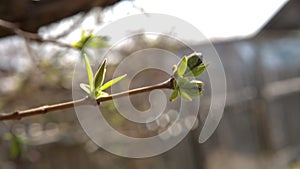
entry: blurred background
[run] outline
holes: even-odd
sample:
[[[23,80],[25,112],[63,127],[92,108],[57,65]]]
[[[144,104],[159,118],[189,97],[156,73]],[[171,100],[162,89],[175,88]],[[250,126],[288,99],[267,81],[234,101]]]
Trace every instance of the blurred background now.
[[[140,0],[130,1],[108,0],[36,0],[30,1],[0,0],[0,113],[4,113],[22,110],[42,105],[72,100],[72,77],[75,64],[80,58],[80,52],[55,43],[48,43],[30,39],[15,34],[11,28],[7,30],[7,24],[3,24],[3,20],[9,21],[24,31],[31,32],[45,39],[54,39],[63,43],[70,44],[79,40],[81,30],[99,29],[104,25],[123,17],[138,13],[155,12],[173,15],[188,21],[200,30],[212,41],[223,63],[227,80],[227,102],[222,120],[212,137],[203,144],[198,144],[198,137],[206,117],[210,102],[210,88],[206,91],[201,102],[198,120],[195,124],[183,123],[183,125],[194,125],[193,129],[182,142],[168,152],[151,158],[133,159],[120,157],[105,151],[92,142],[84,132],[77,119],[74,108],[26,118],[19,121],[0,121],[0,169],[19,169],[58,168],[62,169],[101,168],[130,168],[215,169],[219,168],[244,169],[300,169],[300,31],[300,2],[295,0],[253,1],[198,1],[167,1],[161,2]],[[166,49],[181,54],[191,53],[191,49],[160,37],[139,36],[116,50],[114,59],[109,61],[108,80],[112,76],[114,69],[123,58],[136,51],[150,47]],[[115,128],[129,135],[140,137],[147,137],[165,130],[166,124],[159,126],[140,126],[136,129],[133,124],[125,120],[116,111],[112,102],[106,102],[102,107],[104,115]],[[131,86],[133,88],[161,82],[169,76],[157,70],[150,70],[137,75]],[[147,100],[149,94],[145,93],[131,97],[133,104],[140,110],[146,109],[150,106]],[[191,36],[189,45],[200,51],[207,46]],[[206,72],[201,78],[207,85],[209,80]],[[149,81],[149,76],[155,77]],[[171,107],[177,107],[175,102]]]

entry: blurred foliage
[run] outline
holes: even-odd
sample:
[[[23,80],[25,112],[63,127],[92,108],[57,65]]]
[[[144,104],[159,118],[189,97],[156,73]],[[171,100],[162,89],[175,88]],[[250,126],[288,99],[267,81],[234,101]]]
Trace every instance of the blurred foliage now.
[[[298,163],[294,164],[290,164],[288,168],[289,169],[300,169],[300,164],[296,164]]]
[[[81,39],[76,42],[72,44],[73,47],[82,51],[86,47],[95,48],[108,47],[107,40],[108,40],[107,37],[102,37],[99,35],[93,34],[93,31],[90,31],[82,30],[81,35]]]
[[[24,151],[25,145],[25,140],[23,138],[16,135],[9,133],[7,133],[3,135],[3,139],[7,141],[10,141],[11,142],[10,149],[10,157],[13,159],[15,159],[22,156]]]

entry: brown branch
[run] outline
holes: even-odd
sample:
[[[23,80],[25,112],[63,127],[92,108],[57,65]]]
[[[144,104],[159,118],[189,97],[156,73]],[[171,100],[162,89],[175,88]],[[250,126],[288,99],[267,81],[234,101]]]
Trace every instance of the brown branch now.
[[[89,105],[93,105],[100,104],[100,102],[102,102],[122,97],[129,95],[137,94],[151,91],[157,89],[173,89],[173,78],[171,78],[166,81],[161,83],[149,86],[134,89],[118,93],[113,94],[97,99],[96,102],[92,99],[87,97],[80,99],[72,101],[61,103],[50,105],[46,105],[39,107],[21,111],[18,111],[10,113],[6,113],[0,114],[0,121],[9,120],[19,120],[24,117],[27,117],[42,114],[46,114],[46,113],[69,108],[76,106]]]
[[[8,30],[13,33],[30,40],[33,40],[40,43],[44,42],[47,43],[52,43],[60,46],[70,48],[74,48],[71,45],[57,40],[53,38],[46,39],[35,33],[28,32],[21,29],[15,24],[11,22],[10,22],[0,19],[0,27],[4,28]]]
[[[30,32],[37,33],[40,27],[48,25],[52,23],[61,21],[61,20],[66,18],[71,17],[81,12],[86,12],[90,11],[93,7],[99,7],[103,9],[108,8],[117,4],[121,0],[45,0],[41,1],[23,0],[0,0],[0,18],[17,24],[20,29]],[[0,28],[0,38],[11,35],[11,33]]]

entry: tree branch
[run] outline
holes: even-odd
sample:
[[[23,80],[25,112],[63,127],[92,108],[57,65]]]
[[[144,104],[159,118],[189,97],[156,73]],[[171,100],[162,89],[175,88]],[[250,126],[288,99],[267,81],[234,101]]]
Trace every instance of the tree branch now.
[[[35,33],[28,32],[21,29],[15,24],[11,22],[10,22],[0,19],[0,27],[4,28],[12,32],[13,33],[30,40],[33,40],[40,43],[44,42],[47,43],[52,43],[60,46],[69,48],[73,48],[70,44],[64,43],[53,38],[49,39],[45,39],[39,35]]]
[[[17,24],[20,29],[30,32],[37,33],[38,29],[43,26],[50,24],[75,15],[81,12],[86,12],[90,11],[93,7],[99,7],[103,9],[113,6],[122,0],[45,0],[41,1],[21,0],[0,0],[0,18]],[[11,33],[0,28],[0,38],[2,37],[11,35]]]
[[[72,101],[61,103],[50,105],[46,105],[39,107],[21,111],[17,111],[10,113],[6,113],[0,114],[0,121],[9,120],[20,120],[21,118],[42,114],[46,114],[46,113],[64,109],[70,108],[75,106],[90,105],[100,104],[102,102],[122,97],[129,95],[137,94],[151,91],[157,89],[173,89],[173,83],[174,79],[170,78],[164,82],[157,84],[149,86],[134,89],[118,93],[117,93],[102,97],[96,100],[96,102],[90,98],[87,97],[80,99]]]

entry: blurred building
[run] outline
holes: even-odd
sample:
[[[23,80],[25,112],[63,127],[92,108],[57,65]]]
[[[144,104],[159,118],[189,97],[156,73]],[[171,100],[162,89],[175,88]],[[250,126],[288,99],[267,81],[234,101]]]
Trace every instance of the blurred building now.
[[[300,1],[293,0],[287,3],[255,36],[248,39],[235,40],[223,42],[215,43],[215,47],[219,54],[225,69],[228,89],[226,106],[223,118],[215,134],[208,142],[204,144],[208,160],[208,168],[287,168],[300,158],[299,154],[300,150],[299,119],[300,121],[300,49]],[[211,153],[216,149],[215,153]]]

